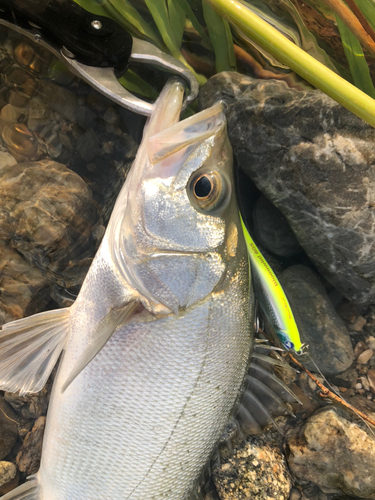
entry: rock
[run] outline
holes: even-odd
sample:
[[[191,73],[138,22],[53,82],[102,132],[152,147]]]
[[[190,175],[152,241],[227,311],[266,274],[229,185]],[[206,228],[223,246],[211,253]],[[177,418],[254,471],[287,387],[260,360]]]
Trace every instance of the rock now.
[[[352,346],[348,332],[343,322],[336,312],[329,300],[323,285],[310,269],[301,265],[295,265],[285,270],[280,277],[280,281],[291,305],[299,330],[302,342],[308,344],[311,357],[325,375],[335,375],[348,369],[354,359]],[[306,362],[306,367],[315,372],[317,367],[310,363]]]
[[[369,336],[366,341],[367,346],[371,349],[375,351],[375,337],[371,336]]]
[[[359,315],[354,322],[348,325],[348,327],[350,330],[358,332],[362,330],[366,323],[366,319],[363,316]]]
[[[342,299],[338,305],[337,304],[336,310],[340,317],[346,322],[350,323],[354,323],[359,314],[357,306],[351,302],[345,299]]]
[[[4,461],[0,461],[0,486],[2,486],[10,481],[15,478],[17,471],[17,470],[16,466],[12,463]]]
[[[368,379],[365,377],[360,377],[361,383],[362,386],[365,391],[369,391],[370,389],[370,385]]]
[[[280,211],[264,196],[260,196],[255,203],[252,215],[254,236],[260,245],[276,255],[284,257],[290,257],[296,255],[302,251],[302,250],[291,229],[286,219]]]
[[[290,88],[283,82],[272,80],[257,80],[232,72],[216,74],[201,89],[200,106],[206,108],[221,99],[225,100],[229,135],[238,164],[251,178],[262,193],[283,213],[298,241],[324,277],[344,296],[358,305],[365,306],[375,302],[375,240],[373,236],[373,221],[375,193],[374,177],[375,173],[375,130],[322,92],[315,90],[298,91]]]
[[[39,468],[42,446],[46,417],[39,417],[36,421],[31,431],[26,436],[19,452],[17,455],[16,462],[18,467],[21,472],[24,472],[29,475],[36,473]]]
[[[0,460],[3,460],[11,451],[17,440],[18,436],[18,421],[17,417],[15,413],[8,403],[6,402],[2,396],[0,396]]]
[[[288,463],[294,475],[303,481],[310,481],[316,484],[326,493],[342,493],[361,498],[375,498],[375,477],[373,473],[375,465],[375,438],[366,432],[355,423],[351,422],[332,408],[326,408],[310,417],[302,427],[293,429],[286,434],[287,444],[286,450]]]
[[[93,129],[88,129],[77,141],[77,149],[82,158],[87,162],[89,162],[94,159],[97,155],[100,149],[100,145],[98,136]]]
[[[357,363],[362,364],[367,364],[368,362],[372,357],[374,353],[372,349],[367,349],[359,355],[357,359]]]
[[[354,358],[357,359],[359,355],[363,353],[367,349],[366,344],[362,341],[360,341],[355,345],[354,350]]]
[[[375,393],[375,369],[372,368],[368,370],[367,374],[367,378],[369,386],[369,390],[370,389],[372,393]]]
[[[10,154],[6,152],[0,152],[0,169],[2,169],[4,167],[12,166],[16,164],[17,162],[15,158]]]
[[[254,500],[272,499],[273,500],[288,500],[292,485],[290,476],[286,466],[285,460],[278,446],[266,444],[261,437],[256,438],[251,438],[245,443],[241,447],[235,448],[233,455],[230,459],[221,460],[220,465],[215,466],[212,471],[213,479],[221,500],[245,500],[250,498]]]
[[[47,409],[51,387],[52,385],[50,380],[40,392],[33,394],[28,394],[21,396],[17,393],[5,392],[4,397],[6,401],[10,404],[17,414],[27,419],[36,419],[45,414]]]
[[[358,377],[357,372],[354,368],[350,368],[343,372],[330,378],[330,382],[331,381],[335,384],[349,389],[355,386]]]
[[[6,320],[18,318],[38,311],[33,309],[32,303],[35,299],[39,301],[39,310],[46,305],[46,300],[41,292],[47,283],[46,273],[50,273],[66,287],[69,282],[81,283],[89,264],[83,265],[80,261],[87,256],[92,256],[97,246],[91,235],[98,220],[97,208],[92,198],[92,194],[86,183],[76,174],[60,163],[44,160],[44,161],[4,166],[0,167],[0,245],[1,259],[0,263],[2,287],[7,291],[1,295],[0,307]]]

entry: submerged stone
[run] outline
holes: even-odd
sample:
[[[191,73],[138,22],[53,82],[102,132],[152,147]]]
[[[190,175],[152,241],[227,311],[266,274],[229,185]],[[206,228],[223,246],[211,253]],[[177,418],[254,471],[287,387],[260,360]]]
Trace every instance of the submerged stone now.
[[[292,308],[301,337],[302,342],[308,345],[308,352],[321,371],[326,375],[335,375],[348,369],[354,360],[354,354],[348,331],[342,320],[336,312],[328,297],[324,287],[317,276],[307,267],[302,265],[296,265],[288,268],[280,275],[280,280]],[[316,367],[306,359],[302,357],[302,362],[311,370],[316,371]]]
[[[308,91],[299,91],[287,87],[285,82],[258,80],[232,72],[218,74],[209,80],[201,90],[200,105],[205,108],[222,98],[226,103],[229,135],[238,164],[250,177],[267,198],[283,213],[300,244],[325,278],[329,281],[346,297],[362,307],[375,302],[375,240],[373,231],[375,202],[375,129],[318,90]]]

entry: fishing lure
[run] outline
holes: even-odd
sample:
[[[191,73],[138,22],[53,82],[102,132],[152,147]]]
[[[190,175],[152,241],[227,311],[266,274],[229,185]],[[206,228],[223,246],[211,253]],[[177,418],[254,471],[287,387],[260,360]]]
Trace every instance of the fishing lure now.
[[[255,293],[262,309],[264,313],[282,344],[288,350],[292,350],[301,355],[303,349],[297,325],[291,308],[288,300],[278,279],[268,263],[254,242],[248,231],[241,216],[241,222],[250,261]]]

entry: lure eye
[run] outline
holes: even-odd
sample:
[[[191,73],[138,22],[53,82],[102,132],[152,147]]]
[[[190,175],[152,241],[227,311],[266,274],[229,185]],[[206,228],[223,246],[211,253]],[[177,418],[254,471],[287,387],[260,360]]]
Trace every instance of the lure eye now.
[[[227,182],[222,175],[214,171],[210,171],[193,176],[190,183],[189,190],[189,196],[195,207],[200,210],[207,211],[211,211],[221,206],[228,198],[229,191]]]

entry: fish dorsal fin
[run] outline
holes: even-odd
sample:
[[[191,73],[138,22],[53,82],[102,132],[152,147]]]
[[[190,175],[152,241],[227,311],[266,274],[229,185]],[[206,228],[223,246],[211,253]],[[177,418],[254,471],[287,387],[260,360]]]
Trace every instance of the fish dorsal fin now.
[[[20,394],[39,392],[44,386],[60,355],[70,331],[70,308],[48,311],[4,324],[0,333],[0,389],[11,392],[20,391]]]
[[[165,159],[186,147],[199,141],[202,141],[215,134],[225,123],[225,116],[223,111],[224,105],[220,101],[213,106],[182,121],[177,123],[157,134],[152,136],[148,140],[148,157],[151,164],[155,164]]]

